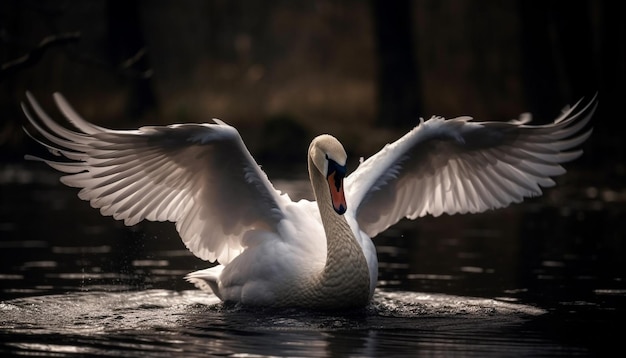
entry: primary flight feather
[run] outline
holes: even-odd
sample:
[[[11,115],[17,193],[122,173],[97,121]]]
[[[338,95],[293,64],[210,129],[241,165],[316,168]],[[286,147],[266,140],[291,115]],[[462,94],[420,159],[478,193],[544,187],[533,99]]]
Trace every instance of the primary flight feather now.
[[[542,188],[555,185],[551,178],[566,173],[561,164],[578,158],[582,153],[580,146],[592,134],[587,125],[597,106],[596,98],[565,109],[554,122],[543,125],[529,125],[529,115],[511,122],[474,122],[469,116],[450,119],[432,117],[363,162],[346,178],[346,152],[338,140],[327,134],[316,137],[308,148],[309,175],[316,200],[293,202],[288,195],[278,192],[250,154],[236,129],[217,119],[213,123],[142,127],[136,130],[112,130],[89,123],[80,117],[60,94],[54,93],[54,99],[61,112],[78,131],[66,129],[48,116],[31,94],[27,93],[28,106],[22,103],[23,111],[37,133],[43,137],[39,142],[52,152],[69,159],[65,161],[26,157],[41,161],[66,174],[60,179],[65,185],[80,188],[78,196],[105,215],[132,225],[144,220],[173,222],[187,248],[199,258],[219,265],[191,273],[185,278],[200,288],[213,292],[223,301],[262,306],[296,306],[327,309],[367,305],[376,287],[378,264],[372,238],[404,217],[413,219],[427,215],[475,213],[503,207],[542,194]]]

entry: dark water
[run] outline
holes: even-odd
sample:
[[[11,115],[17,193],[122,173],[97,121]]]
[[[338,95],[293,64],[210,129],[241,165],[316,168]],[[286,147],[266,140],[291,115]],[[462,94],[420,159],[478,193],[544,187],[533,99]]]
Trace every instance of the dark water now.
[[[58,177],[46,170],[5,165],[0,171],[0,353],[12,355],[157,357],[180,356],[476,356],[603,356],[622,349],[626,301],[625,192],[596,188],[578,188],[565,184],[547,191],[545,197],[486,214],[405,220],[376,239],[380,264],[380,285],[371,305],[363,310],[323,313],[300,310],[258,310],[223,306],[215,297],[196,290],[181,278],[188,272],[208,266],[187,251],[170,223],[143,223],[131,228],[100,214],[76,197],[76,190],[56,184]],[[307,187],[298,181],[279,181],[276,185],[298,196],[308,196]]]

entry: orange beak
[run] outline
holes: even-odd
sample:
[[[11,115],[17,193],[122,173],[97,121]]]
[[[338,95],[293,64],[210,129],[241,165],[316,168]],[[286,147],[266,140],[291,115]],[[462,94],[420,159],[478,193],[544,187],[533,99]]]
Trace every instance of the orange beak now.
[[[347,209],[347,205],[344,193],[343,186],[343,176],[337,174],[337,172],[332,172],[327,178],[331,196],[332,203],[334,209],[338,214],[343,215]]]

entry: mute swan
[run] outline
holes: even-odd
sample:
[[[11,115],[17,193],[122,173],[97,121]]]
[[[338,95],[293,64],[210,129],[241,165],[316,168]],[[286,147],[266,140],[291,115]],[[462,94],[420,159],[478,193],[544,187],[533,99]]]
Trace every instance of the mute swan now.
[[[188,274],[186,279],[200,288],[215,293],[222,301],[261,306],[296,306],[325,309],[366,306],[372,297],[377,281],[377,257],[372,238],[404,217],[412,219],[430,214],[478,213],[520,202],[525,198],[541,195],[541,188],[554,185],[553,177],[566,173],[560,163],[577,159],[583,152],[578,148],[592,133],[584,128],[597,108],[595,95],[587,105],[578,103],[564,111],[552,124],[528,126],[529,114],[511,122],[473,122],[470,117],[421,119],[418,126],[362,163],[345,180],[347,155],[339,141],[328,134],[318,136],[311,143],[308,152],[308,170],[316,201],[301,200],[297,202],[276,190],[248,151],[236,129],[217,119],[213,123],[142,127],[136,130],[110,130],[87,122],[78,115],[59,93],[53,95],[61,112],[79,131],[71,131],[53,121],[42,109],[31,94],[26,93],[31,110],[22,102],[22,109],[33,126],[49,143],[41,141],[52,153],[66,157],[70,161],[58,161],[25,156],[29,159],[39,160],[66,174],[60,180],[68,186],[82,188],[77,195],[106,216],[112,216],[130,226],[144,220],[174,222],[186,247],[200,259],[219,263],[213,267]]]

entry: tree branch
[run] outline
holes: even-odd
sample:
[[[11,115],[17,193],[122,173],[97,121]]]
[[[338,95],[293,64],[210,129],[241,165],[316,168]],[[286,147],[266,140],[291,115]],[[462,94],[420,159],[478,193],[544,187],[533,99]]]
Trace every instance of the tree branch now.
[[[75,32],[73,33],[69,33],[47,36],[39,44],[39,45],[24,55],[16,59],[3,63],[0,68],[0,82],[9,76],[29,67],[33,66],[41,60],[45,52],[52,47],[59,46],[74,42],[80,39],[80,32]]]

